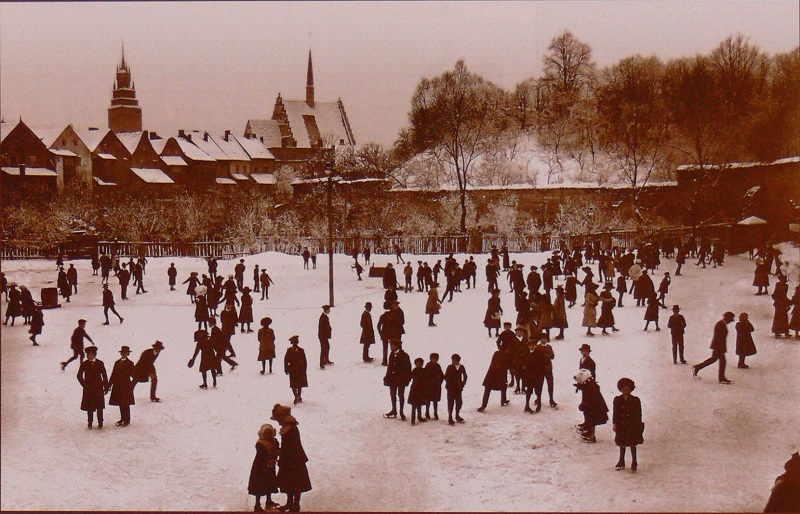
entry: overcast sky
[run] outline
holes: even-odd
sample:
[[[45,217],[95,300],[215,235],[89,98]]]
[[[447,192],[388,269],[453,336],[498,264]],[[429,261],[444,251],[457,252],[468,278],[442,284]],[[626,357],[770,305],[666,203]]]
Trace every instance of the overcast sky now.
[[[727,36],[742,33],[768,53],[788,52],[800,44],[800,1],[642,1],[576,2],[332,2],[61,3],[0,3],[0,110],[6,121],[24,120],[33,127],[88,126],[107,127],[107,109],[123,39],[143,113],[145,128],[168,137],[181,128],[242,133],[248,118],[269,118],[278,92],[288,99],[304,99],[308,49],[312,49],[317,101],[334,101],[341,96],[357,141],[390,144],[406,122],[412,94],[421,78],[439,75],[463,58],[469,68],[506,89],[541,72],[541,59],[551,39],[567,28],[592,47],[595,61],[602,67],[632,54],[655,55],[664,59],[709,52]]]

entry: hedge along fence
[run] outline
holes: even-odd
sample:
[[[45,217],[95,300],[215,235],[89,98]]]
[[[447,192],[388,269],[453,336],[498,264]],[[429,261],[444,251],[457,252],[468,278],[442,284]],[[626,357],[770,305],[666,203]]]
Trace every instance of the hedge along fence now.
[[[582,234],[555,234],[549,233],[520,235],[483,234],[479,233],[431,236],[402,235],[398,236],[336,237],[332,240],[334,253],[350,254],[356,249],[360,252],[368,245],[373,254],[393,254],[395,245],[399,246],[402,252],[417,255],[459,253],[488,253],[494,244],[499,248],[506,243],[510,252],[540,252],[558,249],[565,250],[597,241],[602,249],[608,250],[615,246],[626,248],[637,246],[647,240],[661,241],[666,238],[687,243],[694,235],[697,244],[703,241],[727,240],[730,224],[717,224],[700,227],[677,227],[654,230],[624,231],[612,231]],[[326,238],[310,237],[277,236],[269,239],[248,243],[228,241],[180,242],[152,242],[98,241],[97,252],[125,256],[168,257],[214,257],[229,259],[270,251],[292,254],[302,252],[304,248],[321,253],[327,253],[327,242]],[[55,258],[58,253],[58,246],[35,241],[15,241],[2,241],[2,260],[22,259]]]

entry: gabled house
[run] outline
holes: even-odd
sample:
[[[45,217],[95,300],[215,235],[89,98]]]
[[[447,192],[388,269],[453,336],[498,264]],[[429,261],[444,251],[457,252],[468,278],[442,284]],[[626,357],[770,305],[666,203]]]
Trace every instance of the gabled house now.
[[[2,123],[0,130],[0,164],[2,169],[1,178],[3,188],[22,189],[33,191],[55,191],[58,186],[58,175],[55,170],[54,156],[44,142],[21,120],[12,128],[8,123]]]
[[[251,173],[251,160],[248,154],[231,133],[230,130],[226,130],[223,136],[217,135],[209,134],[209,139],[215,143],[225,156],[223,162],[228,165],[228,176],[232,178],[241,184],[245,184],[249,181],[249,177]]]
[[[107,188],[116,186],[116,179],[125,176],[127,163],[130,156],[127,149],[115,134],[110,129],[99,129],[91,127],[85,130],[77,130],[76,133],[85,144],[91,155],[91,168],[92,180],[95,185]]]
[[[116,180],[118,186],[126,190],[140,189],[147,185],[152,185],[161,192],[166,193],[170,190],[168,186],[174,184],[174,180],[161,169],[161,158],[153,146],[147,131],[140,132],[124,132],[115,134],[125,148],[129,155],[123,168],[127,168],[128,173]]]
[[[65,129],[33,129],[54,156],[56,170],[63,184],[92,184],[92,166],[91,151],[70,123]]]
[[[178,136],[167,139],[160,157],[169,174],[178,184],[183,185],[190,191],[201,191],[209,189],[214,185],[215,175],[214,166],[216,161],[209,156],[190,141],[191,135],[180,131]]]

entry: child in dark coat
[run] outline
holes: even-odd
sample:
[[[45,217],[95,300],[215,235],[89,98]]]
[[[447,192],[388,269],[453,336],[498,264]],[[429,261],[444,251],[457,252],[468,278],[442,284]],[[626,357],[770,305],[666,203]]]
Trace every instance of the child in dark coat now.
[[[429,363],[424,367],[425,374],[426,410],[425,420],[430,420],[430,407],[433,403],[434,420],[438,420],[438,403],[441,399],[441,390],[444,379],[444,373],[439,363],[439,353],[431,353]]]
[[[271,494],[278,492],[276,476],[276,465],[279,453],[279,444],[276,438],[276,429],[270,424],[263,424],[258,433],[259,438],[256,444],[256,454],[251,468],[248,487],[249,494],[256,497],[254,511],[259,512],[263,511],[261,504],[261,496],[266,496],[265,506],[269,509],[279,505],[271,500]]]
[[[36,337],[42,333],[42,328],[45,324],[43,318],[43,309],[41,305],[36,305],[33,312],[30,325],[29,333],[32,335],[28,338],[33,342],[33,346],[40,346],[36,341]]]
[[[637,461],[637,445],[643,444],[643,436],[644,426],[642,419],[641,403],[639,398],[630,393],[636,388],[632,379],[623,378],[618,381],[617,387],[622,394],[614,398],[613,405],[613,429],[615,433],[615,443],[620,448],[619,455],[619,460],[615,467],[617,471],[625,468],[625,452],[627,447],[631,447],[631,471],[635,472],[638,466]]]
[[[415,425],[417,417],[421,423],[427,421],[421,414],[421,406],[427,403],[425,383],[425,371],[423,367],[424,361],[422,358],[416,358],[414,361],[415,368],[411,370],[411,381],[410,390],[407,401],[412,406],[411,419],[411,426]]]
[[[600,387],[595,381],[590,370],[582,369],[575,375],[576,385],[575,383],[576,391],[582,391],[582,398],[578,408],[584,414],[584,422],[576,426],[585,443],[596,443],[595,430],[595,426],[605,424],[608,420],[608,408],[604,399],[600,391]]]
[[[751,355],[755,355],[757,352],[753,339],[752,334],[754,327],[749,321],[747,313],[741,313],[739,317],[739,322],[735,325],[736,333],[736,354],[739,356],[737,368],[742,369],[749,369],[749,366],[745,364],[745,358]]]
[[[650,322],[653,321],[655,324],[655,331],[661,331],[658,324],[659,316],[659,302],[655,294],[650,294],[647,299],[647,306],[644,317],[646,323],[644,331],[647,331]]]

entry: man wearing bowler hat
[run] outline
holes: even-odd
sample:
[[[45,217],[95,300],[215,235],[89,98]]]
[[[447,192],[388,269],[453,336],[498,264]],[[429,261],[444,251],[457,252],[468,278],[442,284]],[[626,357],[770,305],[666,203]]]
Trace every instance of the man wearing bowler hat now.
[[[307,361],[304,350],[299,347],[299,335],[294,335],[289,338],[290,346],[287,350],[284,359],[284,371],[289,376],[290,382],[290,387],[294,396],[294,404],[302,403],[302,388],[308,387],[307,374]]]
[[[77,375],[77,379],[83,388],[83,392],[81,404],[81,410],[87,411],[88,428],[92,428],[93,424],[94,412],[97,411],[98,428],[102,430],[103,424],[103,410],[105,406],[104,393],[108,387],[108,378],[104,364],[102,361],[96,359],[98,348],[95,346],[90,346],[85,349],[87,360],[82,362]]]
[[[396,418],[398,414],[397,407],[397,401],[399,396],[400,408],[399,413],[401,420],[405,420],[404,410],[405,398],[405,387],[409,384],[411,377],[411,363],[408,354],[402,350],[402,342],[398,339],[390,339],[391,351],[388,360],[387,370],[383,381],[385,386],[390,387],[390,394],[392,410],[383,417],[390,418]]]
[[[121,356],[115,363],[108,385],[106,389],[106,393],[111,392],[109,404],[119,406],[120,412],[120,420],[116,422],[117,426],[127,427],[130,423],[130,406],[135,404],[133,392],[135,381],[135,364],[128,358],[131,349],[127,346],[122,346],[119,352]]]
[[[323,312],[320,316],[318,326],[318,337],[321,345],[320,356],[320,368],[324,370],[326,365],[333,365],[334,363],[329,360],[330,342],[332,331],[328,315],[330,312],[330,306],[326,304],[322,306]]]
[[[579,369],[583,369],[587,370],[591,373],[591,377],[596,381],[596,364],[590,356],[591,350],[590,345],[584,343],[579,349],[581,354],[581,358],[579,364]]]
[[[136,379],[134,386],[138,383],[151,382],[150,395],[151,402],[159,402],[162,400],[156,396],[157,383],[158,381],[154,363],[161,351],[164,347],[162,341],[156,341],[151,348],[143,351],[138,362],[136,363],[134,375]]]
[[[369,346],[375,343],[375,338],[374,329],[371,316],[372,302],[366,302],[364,309],[365,309],[361,316],[360,325],[362,331],[360,339],[360,342],[363,346],[362,358],[365,363],[372,362],[374,359],[369,356]]]
[[[723,318],[715,324],[712,341],[710,347],[712,351],[711,357],[705,361],[692,367],[693,377],[698,378],[698,372],[702,369],[712,364],[719,360],[718,382],[727,385],[734,383],[727,379],[725,375],[726,359],[725,354],[727,350],[727,338],[728,332],[727,325],[731,323],[735,318],[735,314],[729,311],[724,313]]]
[[[680,308],[678,304],[672,306],[673,314],[669,319],[667,325],[671,332],[673,364],[678,364],[678,356],[680,356],[680,364],[686,364],[687,362],[684,358],[684,333],[687,325],[685,319],[680,313]]]

